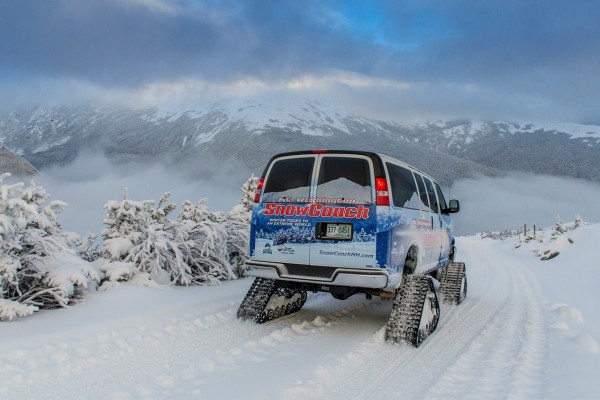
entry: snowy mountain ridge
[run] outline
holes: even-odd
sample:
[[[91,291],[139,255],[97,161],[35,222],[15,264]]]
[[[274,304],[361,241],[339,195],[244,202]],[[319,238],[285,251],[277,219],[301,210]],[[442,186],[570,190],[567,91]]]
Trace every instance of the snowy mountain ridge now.
[[[438,178],[450,181],[479,172],[490,175],[516,170],[575,177],[600,181],[600,166],[596,161],[600,156],[600,126],[565,124],[531,124],[514,122],[461,120],[408,123],[379,121],[350,113],[333,104],[319,101],[248,101],[210,104],[205,106],[174,109],[124,109],[94,106],[63,106],[0,111],[0,142],[40,168],[72,161],[82,150],[99,151],[114,159],[149,158],[165,157],[178,160],[195,159],[200,154],[216,154],[220,159],[240,161],[257,174],[273,152],[318,148],[345,148],[377,151],[402,159],[431,173]]]

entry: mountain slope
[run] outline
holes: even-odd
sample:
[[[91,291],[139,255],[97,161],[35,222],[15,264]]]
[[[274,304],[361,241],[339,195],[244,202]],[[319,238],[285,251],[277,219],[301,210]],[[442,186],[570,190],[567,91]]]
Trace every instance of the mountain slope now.
[[[403,160],[430,173],[443,183],[478,173],[493,175],[516,170],[600,180],[600,143],[600,127],[579,125],[539,126],[500,122],[453,121],[410,124],[376,121],[351,114],[332,105],[314,102],[265,103],[258,102],[215,104],[203,108],[168,111],[149,109],[132,110],[90,106],[42,108],[0,111],[0,142],[8,146],[40,168],[72,161],[83,150],[101,152],[115,160],[162,160],[179,163],[182,167],[214,154],[223,166],[239,163],[254,173],[259,173],[268,159],[276,152],[320,148],[357,149],[381,152]]]
[[[9,149],[4,146],[0,145],[0,174],[8,172],[12,175],[20,176],[25,175],[32,175],[37,173],[37,169],[33,165],[23,158],[12,153]]]
[[[439,122],[416,124],[408,126],[395,123],[382,124],[388,129],[399,133],[408,141],[478,163],[505,171],[517,170],[543,174],[566,176],[600,181],[600,167],[597,161],[600,157],[600,126],[571,124],[558,124],[540,125],[497,122],[457,121]]]

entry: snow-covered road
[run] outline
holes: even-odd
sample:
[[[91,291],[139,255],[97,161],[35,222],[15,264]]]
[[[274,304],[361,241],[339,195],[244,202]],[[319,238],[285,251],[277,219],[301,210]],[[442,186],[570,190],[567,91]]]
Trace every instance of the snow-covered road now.
[[[402,345],[391,345],[384,342],[384,327],[391,309],[391,301],[367,300],[361,294],[342,302],[324,294],[311,294],[304,308],[299,312],[262,325],[236,320],[235,312],[252,280],[246,279],[211,287],[179,288],[146,288],[124,285],[107,292],[92,293],[87,302],[69,309],[45,312],[0,326],[0,334],[5,337],[0,345],[0,376],[5,377],[0,388],[0,398],[60,399],[77,398],[127,399],[131,398],[280,399],[324,398],[363,399],[369,398],[496,399],[512,398],[526,399],[546,397],[544,372],[548,339],[547,313],[537,279],[517,255],[513,257],[490,240],[460,238],[460,259],[466,262],[469,276],[469,297],[459,306],[442,305],[440,322],[435,333],[417,349]]]

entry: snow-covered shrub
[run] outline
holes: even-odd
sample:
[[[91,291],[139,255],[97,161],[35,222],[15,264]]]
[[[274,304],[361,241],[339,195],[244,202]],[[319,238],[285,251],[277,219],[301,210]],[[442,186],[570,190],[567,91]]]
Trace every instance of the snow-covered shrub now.
[[[560,215],[557,215],[555,224],[553,228],[553,231],[551,235],[552,240],[556,239],[559,236],[565,233],[567,230],[564,226],[564,222],[561,218]]]
[[[490,238],[496,240],[505,240],[505,239],[520,235],[523,232],[520,230],[513,230],[509,229],[502,231],[498,232],[484,231],[479,234],[482,239],[486,238]]]
[[[169,202],[170,193],[165,193],[157,203],[151,200],[141,201],[135,201],[128,199],[127,190],[123,200],[119,202],[111,200],[106,203],[107,214],[103,222],[108,226],[102,233],[104,242],[103,247],[104,256],[111,262],[104,265],[101,269],[105,274],[104,279],[110,281],[129,280],[134,274],[131,265],[135,266],[135,272],[147,272],[154,276],[160,276],[164,270],[171,276],[173,281],[185,284],[189,283],[188,271],[180,247],[185,246],[187,235],[178,228],[178,224],[168,219],[168,215],[175,209],[175,205]]]
[[[105,255],[112,263],[122,261],[133,263],[136,272],[144,272],[155,278],[167,273],[172,283],[180,285],[201,284],[213,284],[222,280],[235,279],[236,276],[230,263],[226,225],[227,215],[223,213],[212,213],[205,207],[205,198],[195,204],[185,201],[179,214],[176,219],[170,219],[169,214],[176,208],[169,200],[169,194],[165,193],[156,206],[154,201],[132,201],[126,198],[122,202],[110,201],[106,204],[107,215],[104,221],[108,226],[103,232]],[[108,263],[103,269],[105,273],[105,279],[111,281],[129,279],[133,276],[127,268],[125,273],[122,268],[117,267],[115,272]]]
[[[240,203],[247,212],[251,214],[253,208],[254,202],[255,193],[258,185],[259,178],[252,175],[243,185],[241,188],[242,192],[242,197]]]
[[[100,267],[100,271],[103,275],[105,280],[112,282],[117,282],[126,281],[132,278],[137,271],[135,263],[131,262],[117,261],[107,261]]]
[[[184,225],[176,221],[168,221],[164,223],[153,223],[148,226],[143,228],[143,234],[141,242],[130,250],[129,256],[127,260],[133,262],[139,271],[148,272],[151,276],[156,277],[160,276],[164,270],[169,274],[171,281],[176,284],[188,285],[194,282],[192,274],[192,269],[189,264],[193,243],[188,239],[189,235]]]
[[[119,202],[112,200],[108,201],[104,206],[107,210],[107,214],[103,222],[108,227],[102,231],[103,243],[103,251],[104,257],[112,261],[118,261],[126,259],[129,255],[130,250],[135,246],[140,244],[143,238],[143,232],[144,228],[155,222],[153,215],[161,218],[161,213],[153,210],[155,201],[133,201],[128,199],[127,191],[125,191],[124,200]]]
[[[28,187],[24,187],[24,183],[4,184],[4,180],[10,174],[2,174],[0,178],[0,291],[2,302],[0,302],[0,319],[7,319],[30,314],[38,309],[64,307],[73,299],[78,297],[90,280],[98,280],[98,276],[92,265],[81,259],[70,246],[72,235],[62,231],[58,219],[58,213],[66,207],[66,203],[54,200],[45,205],[48,197],[46,191],[32,181]]]
[[[542,260],[549,260],[557,256],[574,241],[570,233],[579,227],[586,224],[578,214],[573,222],[565,223],[558,215],[555,224],[551,227],[537,230],[534,235],[533,231],[528,231],[528,234],[519,238],[514,247],[518,248],[529,242],[534,242],[542,245],[538,247],[528,247],[532,252]]]
[[[174,220],[168,217],[175,207],[169,200],[169,193],[165,193],[156,206],[153,200],[139,201],[128,200],[126,191],[124,201],[108,201],[105,206],[108,212],[103,222],[108,226],[103,231],[103,255],[110,261],[100,268],[104,274],[105,281],[115,282],[133,278],[136,272],[144,272],[155,278],[165,272],[170,276],[171,283],[183,285],[198,284],[212,284],[244,275],[244,265],[248,254],[249,228],[254,196],[258,179],[251,176],[242,187],[242,199],[229,213],[208,211],[205,198],[194,204],[187,200],[183,202],[180,212]]]
[[[21,317],[30,315],[39,310],[39,308],[35,306],[30,305],[22,304],[16,301],[0,298],[0,321],[12,320],[15,317]]]
[[[245,262],[248,256],[250,219],[250,215],[247,210],[242,204],[238,204],[231,210],[221,222],[225,229],[227,237],[227,251],[230,264],[239,278],[245,276]]]
[[[562,235],[554,240],[544,249],[538,251],[541,260],[548,260],[553,258],[559,255],[561,251],[562,251],[575,241],[567,235]]]
[[[573,229],[576,229],[584,224],[584,223],[581,216],[578,214],[577,214],[574,221]]]
[[[249,244],[250,224],[255,194],[258,184],[259,178],[252,176],[241,186],[242,195],[240,201],[227,215],[222,222],[225,226],[227,236],[229,260],[234,269],[237,276],[241,277],[245,276],[245,262],[248,257]]]
[[[191,270],[192,284],[214,284],[221,280],[228,280],[237,278],[230,262],[228,251],[228,238],[225,221],[227,218],[220,214],[211,213],[205,205],[206,199],[202,199],[193,205],[188,201],[184,202],[182,213],[178,215],[177,220],[183,227],[192,243],[188,246],[189,250],[186,254],[186,258]]]
[[[541,260],[548,260],[557,256],[565,249],[574,242],[574,241],[569,233],[574,230],[585,224],[579,214],[577,214],[573,223],[564,223],[559,216],[557,216],[556,223],[552,229],[551,240],[545,247],[537,250],[537,253]]]
[[[91,262],[96,260],[100,258],[102,254],[99,243],[97,241],[97,235],[93,233],[89,233],[86,237],[80,239],[76,242],[77,246],[77,252],[80,257],[87,261]]]

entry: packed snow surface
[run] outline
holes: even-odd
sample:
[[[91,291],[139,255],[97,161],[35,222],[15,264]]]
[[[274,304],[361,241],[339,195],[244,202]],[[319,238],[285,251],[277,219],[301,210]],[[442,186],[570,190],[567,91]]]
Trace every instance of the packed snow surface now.
[[[595,250],[600,239],[600,225],[585,225],[567,234],[573,241],[554,258],[543,262],[534,251],[541,245],[533,240],[515,249],[516,238],[497,240],[468,237],[458,238],[459,259],[466,262],[469,279],[468,298],[459,306],[441,305],[441,319],[436,331],[417,349],[404,345],[391,345],[384,342],[384,329],[392,303],[357,295],[341,302],[326,294],[310,294],[305,307],[297,313],[261,325],[237,320],[234,313],[253,280],[242,279],[208,287],[142,287],[131,284],[116,284],[112,290],[88,293],[84,303],[65,309],[46,311],[0,324],[0,377],[0,398],[15,399],[160,399],[164,398],[245,399],[365,399],[369,398],[436,399],[600,399],[600,346],[600,315],[597,311],[600,268]]]

